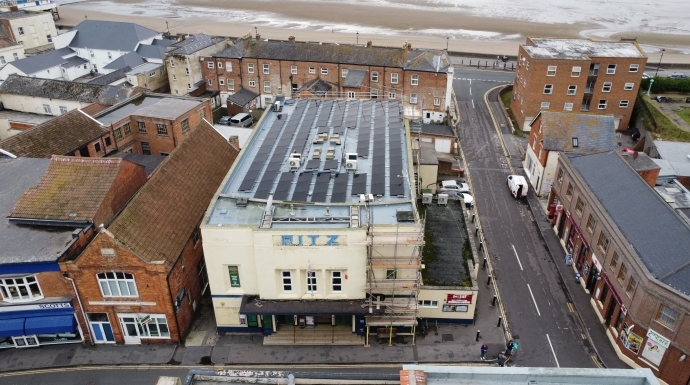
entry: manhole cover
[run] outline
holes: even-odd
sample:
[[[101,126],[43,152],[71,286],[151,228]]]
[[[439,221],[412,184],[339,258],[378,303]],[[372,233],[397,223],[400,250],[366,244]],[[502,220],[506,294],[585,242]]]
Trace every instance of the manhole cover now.
[[[454,338],[452,334],[442,334],[442,342],[447,342],[454,341]]]

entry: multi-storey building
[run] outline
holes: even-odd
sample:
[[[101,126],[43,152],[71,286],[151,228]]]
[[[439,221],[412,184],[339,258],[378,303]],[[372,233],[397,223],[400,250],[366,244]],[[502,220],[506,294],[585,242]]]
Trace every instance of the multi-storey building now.
[[[520,46],[511,104],[511,108],[521,129],[526,131],[530,129],[529,123],[541,110],[570,111],[599,114],[614,115],[616,130],[627,130],[644,68],[648,57],[635,41],[610,42],[581,39],[547,38],[528,38],[526,43]]]
[[[28,12],[21,9],[16,11],[0,13],[0,23],[4,28],[8,37],[22,46],[26,50],[35,53],[35,52],[52,48],[54,38],[58,35],[52,15],[46,12]]]
[[[200,57],[207,56],[223,50],[228,46],[228,38],[212,36],[201,33],[190,36],[186,36],[183,40],[176,42],[169,47],[166,56],[166,65],[171,94],[184,96],[196,91],[202,85],[204,81],[201,68]]]
[[[667,384],[686,384],[690,379],[690,312],[690,227],[653,188],[660,169],[644,154],[624,156],[614,152],[586,155],[568,154],[560,157],[549,201],[556,209],[553,214],[555,229],[576,273],[581,274],[580,283],[591,297],[591,303],[619,357],[632,367],[647,367],[653,370],[654,374]]]
[[[234,45],[213,55],[201,57],[203,76],[207,90],[220,91],[224,98],[243,89],[248,89],[260,95],[258,107],[265,107],[276,94],[293,97],[339,99],[366,99],[392,101],[402,101],[405,117],[422,117],[426,123],[444,121],[451,102],[453,68],[445,51],[430,51],[414,49],[407,43],[401,48],[374,47],[370,44],[364,46],[296,42],[293,36],[289,41],[260,41],[247,36],[237,40]]]

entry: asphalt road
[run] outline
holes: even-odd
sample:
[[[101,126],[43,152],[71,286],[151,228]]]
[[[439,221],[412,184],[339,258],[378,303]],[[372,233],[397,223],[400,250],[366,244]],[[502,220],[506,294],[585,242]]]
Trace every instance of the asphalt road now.
[[[514,339],[519,340],[519,349],[513,360],[517,366],[544,367],[596,367],[588,341],[584,339],[573,308],[569,306],[563,283],[554,264],[538,232],[526,202],[513,199],[507,188],[506,179],[510,172],[509,165],[510,159],[505,158],[499,134],[489,112],[490,107],[497,115],[502,107],[496,102],[485,103],[485,92],[500,85],[512,83],[513,74],[500,71],[490,71],[456,68],[454,86],[461,117],[459,136],[471,178],[472,190],[486,240],[496,280],[504,307],[510,331]]]

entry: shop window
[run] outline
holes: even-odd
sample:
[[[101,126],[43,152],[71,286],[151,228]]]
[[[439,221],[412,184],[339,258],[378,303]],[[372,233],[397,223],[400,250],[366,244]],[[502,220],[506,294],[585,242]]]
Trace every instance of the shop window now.
[[[0,279],[0,291],[3,301],[10,302],[25,302],[32,301],[44,298],[35,275],[21,277],[5,278]]]
[[[672,329],[675,327],[677,320],[678,316],[678,312],[662,304],[657,312],[656,321]]]
[[[133,274],[120,272],[106,272],[97,274],[97,277],[102,294],[105,297],[137,297],[138,295],[135,281]]]
[[[335,293],[342,293],[342,272],[340,271],[332,271],[331,273],[332,287],[332,292]]]

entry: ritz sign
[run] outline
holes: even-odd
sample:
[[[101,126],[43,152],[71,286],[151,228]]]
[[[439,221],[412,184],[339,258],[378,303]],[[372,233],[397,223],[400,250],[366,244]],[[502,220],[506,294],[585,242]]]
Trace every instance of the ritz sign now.
[[[283,246],[338,246],[340,245],[338,241],[340,237],[339,235],[281,235],[280,238],[280,245]]]

